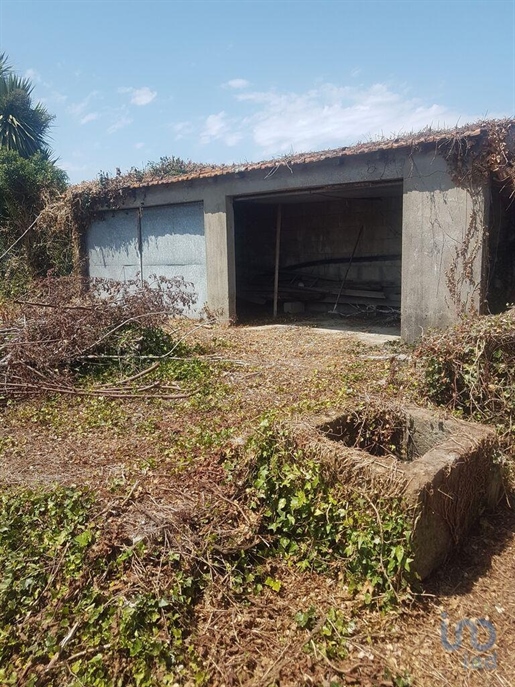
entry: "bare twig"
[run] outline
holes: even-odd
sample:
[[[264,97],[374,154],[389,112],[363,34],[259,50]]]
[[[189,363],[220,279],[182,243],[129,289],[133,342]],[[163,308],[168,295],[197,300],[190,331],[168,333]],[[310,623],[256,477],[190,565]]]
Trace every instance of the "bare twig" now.
[[[44,672],[50,672],[59,659],[66,645],[74,636],[81,622],[77,621],[72,627],[68,633],[63,639],[60,643],[58,651],[54,655],[46,667]]]

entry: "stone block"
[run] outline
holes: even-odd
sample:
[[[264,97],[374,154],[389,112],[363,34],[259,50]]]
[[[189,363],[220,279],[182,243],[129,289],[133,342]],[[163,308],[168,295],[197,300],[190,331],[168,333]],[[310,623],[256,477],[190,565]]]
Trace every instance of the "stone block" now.
[[[414,569],[421,579],[428,577],[464,539],[472,526],[484,510],[495,508],[502,494],[502,482],[499,447],[496,432],[490,427],[456,419],[431,410],[410,406],[396,406],[394,411],[389,409],[370,412],[362,409],[339,411],[312,419],[321,451],[337,462],[340,451],[342,465],[351,466],[354,473],[361,471],[392,486],[392,474],[398,478],[399,491],[415,508],[416,515],[413,532]]]

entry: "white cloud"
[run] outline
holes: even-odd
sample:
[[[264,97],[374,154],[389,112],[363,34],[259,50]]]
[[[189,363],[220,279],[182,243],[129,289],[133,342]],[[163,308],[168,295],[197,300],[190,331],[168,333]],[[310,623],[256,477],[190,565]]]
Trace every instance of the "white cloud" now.
[[[226,113],[223,111],[217,114],[213,114],[208,116],[205,121],[204,127],[201,133],[202,142],[207,143],[212,139],[216,139],[221,138],[224,133],[228,128],[228,121]]]
[[[243,141],[247,151],[254,149],[253,156],[267,157],[285,153],[315,150],[352,145],[362,141],[403,134],[429,127],[437,128],[450,127],[479,119],[471,113],[460,112],[440,103],[428,102],[414,96],[404,88],[379,83],[367,86],[359,85],[341,86],[323,82],[304,92],[286,92],[273,89],[262,91],[250,90],[236,90],[226,108],[197,120],[176,123],[172,127],[177,139],[186,138],[199,141],[203,146],[218,142],[230,148]],[[232,115],[234,100],[238,104]]]
[[[89,113],[80,119],[80,124],[83,125],[88,123],[89,122],[99,119],[100,115],[98,112],[91,112],[93,113]]]
[[[68,108],[68,112],[74,116],[79,118],[83,118],[85,110],[89,107],[90,102],[98,96],[98,91],[92,91],[81,101],[76,103],[72,103]]]
[[[134,144],[134,148],[137,149],[141,149],[143,148],[145,144],[142,142],[138,142]]]
[[[83,172],[88,169],[88,165],[84,164],[83,165],[79,165],[75,163],[66,161],[61,161],[60,159],[59,163],[59,167],[65,170],[67,173],[72,174],[78,172]]]
[[[144,106],[150,103],[155,99],[157,95],[157,91],[152,91],[149,87],[145,86],[140,88],[126,87],[122,87],[118,89],[118,93],[130,94],[131,98],[130,99],[131,104],[139,106]]]
[[[184,122],[179,122],[172,125],[172,129],[175,134],[175,140],[180,140],[186,138],[190,135],[195,134],[195,128],[194,124],[188,121],[182,121]]]
[[[25,71],[24,76],[24,77],[29,79],[33,82],[41,82],[42,80],[41,75],[35,70],[31,68],[30,68]]]
[[[51,107],[58,105],[63,104],[67,101],[68,97],[58,91],[54,90],[49,93],[47,97],[38,98],[38,102],[45,105]]]
[[[230,147],[236,145],[244,136],[243,132],[239,130],[239,121],[235,118],[229,118],[226,113],[223,111],[219,113],[210,115],[205,119],[203,127],[200,133],[200,143],[207,144],[215,140],[221,140]]]
[[[228,81],[223,84],[223,88],[238,89],[242,89],[246,88],[250,86],[250,82],[245,79],[240,78],[236,78]]]
[[[60,91],[55,91],[55,90],[51,92],[49,99],[56,102],[57,103],[65,103],[68,98],[68,96],[59,92]]]
[[[454,126],[462,114],[443,105],[426,103],[382,84],[375,84],[369,87],[342,87],[331,84],[324,84],[303,93],[268,91],[236,94],[237,101],[251,105],[252,113],[236,122],[236,128],[250,136],[265,155],[286,152],[292,149],[309,150],[348,145],[364,139],[416,130],[429,126]]]
[[[39,72],[34,69],[30,68],[25,71],[23,76],[37,86],[38,94],[42,89],[45,94],[43,97],[38,97],[37,100],[39,103],[51,106],[57,104],[61,104],[67,101],[67,96],[58,91],[52,82],[45,81]]]
[[[125,115],[120,116],[107,130],[107,134],[112,134],[121,129],[131,124],[133,120]]]

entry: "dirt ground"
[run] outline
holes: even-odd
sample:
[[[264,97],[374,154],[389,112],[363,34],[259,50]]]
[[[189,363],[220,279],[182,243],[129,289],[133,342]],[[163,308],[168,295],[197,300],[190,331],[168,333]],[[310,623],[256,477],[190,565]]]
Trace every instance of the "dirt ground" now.
[[[143,499],[165,502],[173,495],[213,492],[220,477],[219,451],[242,442],[263,412],[272,410],[289,415],[309,412],[328,400],[338,402],[377,396],[413,401],[420,401],[410,352],[399,345],[394,326],[379,329],[372,323],[364,333],[344,322],[304,322],[300,325],[283,321],[279,325],[231,327],[208,325],[190,331],[187,336],[205,347],[201,359],[218,367],[216,387],[199,402],[194,398],[184,402],[110,401],[82,398],[31,401],[4,409],[0,437],[0,482],[25,484],[58,483],[90,486],[107,497],[122,484]],[[234,684],[260,685],[331,684],[451,686],[515,685],[515,514],[505,499],[494,514],[485,514],[465,544],[433,577],[425,582],[421,593],[411,605],[385,615],[362,610],[356,617],[359,630],[349,640],[349,657],[321,674],[296,639],[288,639],[292,608],[313,598],[328,600],[355,614],[355,605],[337,585],[287,568],[274,572],[283,582],[280,594],[268,590],[255,606],[227,609],[224,616],[215,617],[216,603],[207,604],[199,625],[207,644],[199,649],[216,665],[218,648],[208,639],[214,635],[225,638],[224,656],[251,654],[245,679],[235,678]],[[474,650],[468,628],[454,651],[446,650],[442,637],[455,644],[455,623],[465,620],[487,619],[492,625],[494,643],[485,650]],[[486,623],[482,623],[476,645],[490,644]],[[177,457],[188,455],[188,464],[177,472]],[[213,434],[212,449],[206,450],[206,431]],[[212,683],[225,684],[226,669]],[[450,627],[442,629],[442,613],[446,613]],[[135,509],[126,515],[136,528]],[[238,645],[245,627],[246,647]]]

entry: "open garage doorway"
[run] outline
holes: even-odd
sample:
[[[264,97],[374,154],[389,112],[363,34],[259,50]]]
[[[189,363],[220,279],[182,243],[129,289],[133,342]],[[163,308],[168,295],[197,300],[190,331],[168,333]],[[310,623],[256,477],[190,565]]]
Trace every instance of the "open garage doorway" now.
[[[343,185],[270,195],[252,196],[234,199],[236,267],[236,302],[238,321],[245,321],[295,315],[300,319],[309,315],[332,315],[344,318],[380,316],[390,320],[400,326],[402,227],[402,181],[388,183]]]
[[[486,305],[485,312],[496,314],[504,311],[515,303],[515,227],[514,200],[509,189],[505,183],[493,182],[491,187],[490,220],[488,235],[488,277],[486,287]]]

